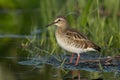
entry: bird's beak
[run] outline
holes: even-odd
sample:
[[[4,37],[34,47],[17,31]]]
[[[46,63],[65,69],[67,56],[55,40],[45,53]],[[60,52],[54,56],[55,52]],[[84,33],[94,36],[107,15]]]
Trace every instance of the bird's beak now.
[[[56,23],[58,22],[53,22],[45,26],[48,27],[55,24]]]

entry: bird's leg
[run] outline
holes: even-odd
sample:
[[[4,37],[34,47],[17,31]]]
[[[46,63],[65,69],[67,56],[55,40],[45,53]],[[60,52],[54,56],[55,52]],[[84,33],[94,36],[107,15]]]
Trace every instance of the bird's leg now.
[[[74,57],[74,53],[72,53],[72,55],[70,59],[69,63],[72,63],[72,61]]]
[[[78,55],[75,65],[79,65],[78,64],[80,58],[80,54],[78,52]]]

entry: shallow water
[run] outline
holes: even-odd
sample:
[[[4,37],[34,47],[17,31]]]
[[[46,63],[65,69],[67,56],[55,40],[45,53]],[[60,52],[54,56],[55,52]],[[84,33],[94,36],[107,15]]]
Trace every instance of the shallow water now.
[[[76,80],[78,80],[79,75],[80,76],[80,79],[83,80],[93,80],[91,79],[98,80],[115,80],[120,80],[120,63],[119,66],[105,66],[103,70],[101,70],[100,66],[99,68],[93,67],[95,66],[94,63],[87,63],[85,64],[81,63],[80,62],[78,66],[74,66],[74,61],[75,63],[76,58],[74,59],[73,64],[67,64],[68,60],[69,62],[70,55],[65,55],[63,54],[59,56],[61,60],[61,61],[58,60],[56,55],[49,56],[44,56],[44,57],[39,55],[29,56],[30,53],[24,50],[23,49],[21,46],[21,42],[25,40],[25,36],[22,36],[16,35],[17,37],[14,36],[14,38],[10,36],[7,38],[11,39],[7,42],[6,46],[2,46],[1,48],[0,65],[0,80],[37,80],[73,80],[73,78]],[[89,55],[89,53],[87,54],[81,55],[81,59],[83,60],[88,59],[95,59],[99,58],[99,55],[95,53],[95,55]],[[1,40],[6,38],[6,37],[2,35],[3,36],[1,39]],[[81,74],[78,75],[78,73],[79,73]],[[20,38],[17,38],[18,37]],[[5,50],[2,50],[3,49]],[[90,66],[91,65],[93,66]]]

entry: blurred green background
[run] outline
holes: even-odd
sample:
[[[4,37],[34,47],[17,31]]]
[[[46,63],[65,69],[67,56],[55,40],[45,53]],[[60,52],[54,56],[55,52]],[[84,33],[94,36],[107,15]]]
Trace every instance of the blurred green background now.
[[[32,42],[36,41],[38,46],[42,47],[42,49],[47,51],[51,54],[56,54],[65,52],[56,44],[55,36],[54,38],[54,33],[55,27],[45,28],[46,25],[54,20],[56,16],[60,15],[64,15],[68,17],[67,18],[72,28],[75,28],[79,30],[88,36],[92,41],[101,46],[102,50],[102,52],[101,52],[104,56],[109,55],[113,56],[118,55],[120,54],[120,1],[118,0],[0,0],[0,80],[34,80],[32,79],[41,80],[61,80],[63,79],[61,75],[63,75],[60,70],[55,70],[51,69],[51,67],[47,68],[46,65],[43,70],[44,71],[39,70],[35,71],[27,72],[28,70],[32,70],[32,67],[28,66],[22,66],[18,64],[17,63],[19,59],[19,57],[27,56],[29,54],[28,52],[23,50],[21,46],[23,42],[25,42],[29,40]],[[110,77],[114,73],[105,74],[103,73],[105,80],[109,79],[109,78],[114,80],[114,76]],[[51,72],[56,72],[59,76],[56,78],[51,78],[51,75],[52,77]],[[89,73],[88,75],[88,72],[83,72],[85,73],[87,77],[91,78]],[[49,71],[50,73],[46,73]]]

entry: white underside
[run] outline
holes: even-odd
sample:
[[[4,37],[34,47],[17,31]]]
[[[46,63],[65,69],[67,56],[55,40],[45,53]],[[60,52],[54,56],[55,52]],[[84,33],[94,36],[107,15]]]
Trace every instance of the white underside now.
[[[89,51],[97,51],[95,49],[91,48],[84,48],[86,49],[82,48],[77,48],[73,46],[72,46],[69,44],[65,43],[65,40],[61,39],[62,38],[57,37],[57,41],[60,46],[64,49],[70,52],[75,53],[79,53],[77,54]]]

